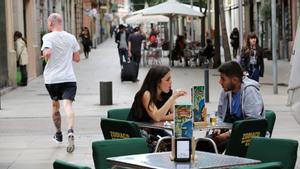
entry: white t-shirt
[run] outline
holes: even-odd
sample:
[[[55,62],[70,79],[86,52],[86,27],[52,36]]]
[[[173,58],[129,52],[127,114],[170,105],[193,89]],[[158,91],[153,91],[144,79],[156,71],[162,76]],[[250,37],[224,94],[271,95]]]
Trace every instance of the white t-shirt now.
[[[74,35],[64,31],[54,31],[43,36],[42,41],[43,39],[43,45],[41,49],[42,51],[46,48],[48,48],[52,49],[52,53],[51,54],[44,70],[44,76],[45,84],[51,84],[67,82],[76,82],[76,78],[74,72],[72,63],[73,57],[73,53],[79,51],[80,47]]]

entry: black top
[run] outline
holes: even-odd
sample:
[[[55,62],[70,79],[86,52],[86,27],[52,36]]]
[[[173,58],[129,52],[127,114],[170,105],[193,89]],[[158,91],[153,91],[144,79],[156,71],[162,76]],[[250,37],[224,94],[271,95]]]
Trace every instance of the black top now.
[[[144,35],[140,33],[133,33],[129,35],[128,40],[129,41],[131,42],[131,51],[132,53],[136,53],[140,54],[141,52],[142,41],[146,39],[145,35]]]
[[[233,31],[230,36],[231,42],[230,42],[233,48],[237,49],[238,47],[239,49],[239,32],[237,31]]]
[[[118,49],[120,45],[121,35],[123,32],[118,31],[116,34],[115,39],[115,41],[118,45]],[[128,46],[129,31],[128,33],[128,31],[124,31],[126,34],[126,42]]]
[[[127,119],[131,121],[146,122],[152,121],[152,119],[148,114],[144,106],[143,105],[142,100],[138,100],[136,95]],[[172,95],[172,91],[171,89],[169,93],[162,93],[161,96],[162,99],[160,100],[155,100],[154,103],[156,105],[157,109],[161,108],[165,103],[171,96]],[[139,112],[141,113],[136,113]]]
[[[256,64],[254,65],[253,66],[258,69],[259,69],[260,75],[260,77],[263,77],[264,73],[264,52],[262,48],[258,46],[257,46],[255,50],[256,56]],[[241,65],[244,70],[249,71],[251,67],[250,66],[250,62],[251,52],[252,54],[251,49],[247,48],[243,48],[241,52],[241,59],[240,63]]]

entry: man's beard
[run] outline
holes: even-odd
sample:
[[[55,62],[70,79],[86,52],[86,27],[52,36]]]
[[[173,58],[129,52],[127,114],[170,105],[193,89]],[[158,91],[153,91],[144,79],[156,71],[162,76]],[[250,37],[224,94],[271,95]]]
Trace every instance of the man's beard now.
[[[227,90],[228,91],[232,91],[235,87],[233,83],[231,83],[226,86]]]

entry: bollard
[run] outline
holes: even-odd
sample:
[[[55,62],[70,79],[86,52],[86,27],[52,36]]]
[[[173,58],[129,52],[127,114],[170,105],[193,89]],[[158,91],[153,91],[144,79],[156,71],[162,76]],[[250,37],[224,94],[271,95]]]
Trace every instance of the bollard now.
[[[209,62],[205,62],[204,65],[205,69],[204,70],[204,78],[205,92],[205,102],[209,102],[209,71],[208,66],[209,68]]]
[[[100,81],[100,105],[112,105],[112,82],[110,81]]]

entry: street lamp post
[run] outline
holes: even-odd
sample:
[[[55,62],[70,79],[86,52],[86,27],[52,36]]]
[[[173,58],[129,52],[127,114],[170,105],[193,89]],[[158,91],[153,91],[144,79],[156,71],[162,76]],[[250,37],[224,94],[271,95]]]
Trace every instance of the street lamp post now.
[[[207,11],[208,25],[208,38],[211,39],[211,13],[210,12],[211,8],[211,4],[210,0],[208,0],[207,3]]]
[[[278,94],[278,85],[277,68],[277,50],[276,52],[277,46],[276,29],[276,0],[272,0],[271,5],[272,24],[272,57],[273,65],[272,63],[273,73],[273,92],[274,94]]]
[[[239,11],[239,43],[240,49],[242,49],[243,43],[243,12],[242,5],[243,1],[241,0],[238,1]]]

